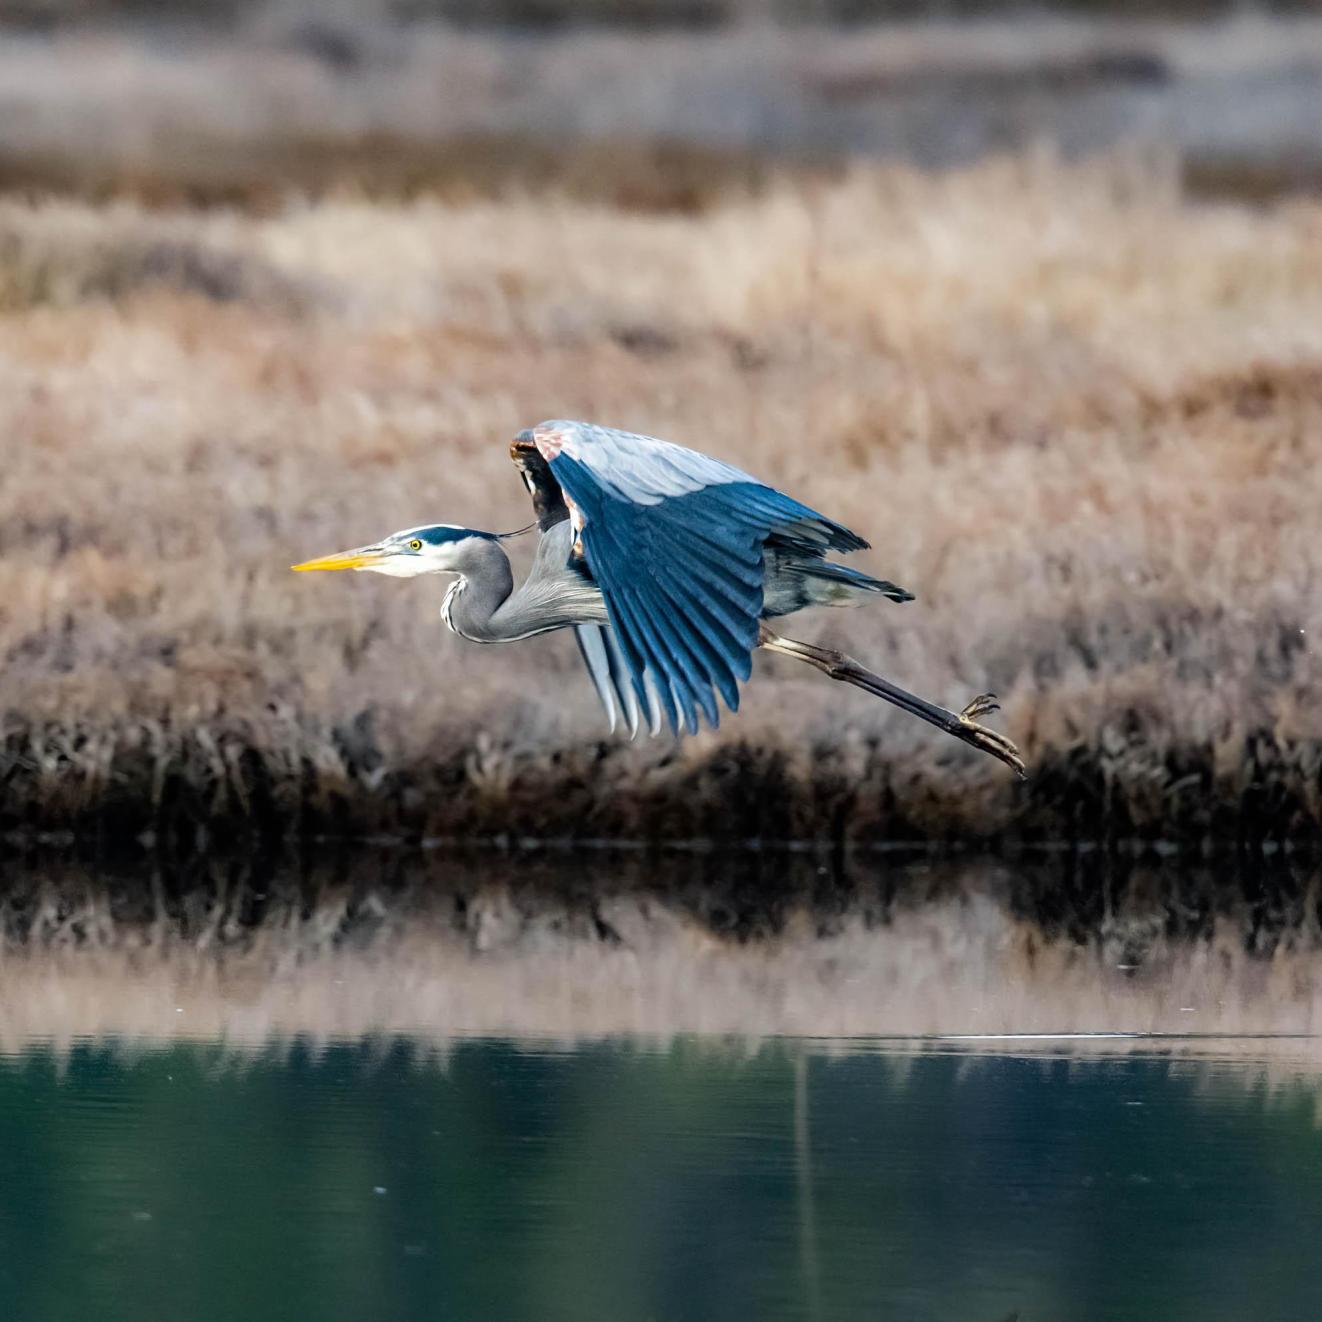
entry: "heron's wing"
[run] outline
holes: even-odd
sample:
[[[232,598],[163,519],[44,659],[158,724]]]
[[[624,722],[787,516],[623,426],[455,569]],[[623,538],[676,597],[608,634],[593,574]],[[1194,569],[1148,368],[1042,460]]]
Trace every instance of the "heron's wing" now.
[[[629,728],[630,738],[636,736],[639,726],[639,707],[630,672],[613,631],[608,625],[586,624],[575,626],[575,635],[590,676],[607,715],[610,731],[614,733],[621,712]],[[659,729],[660,708],[654,702],[649,709],[653,734]]]
[[[847,529],[725,463],[663,441],[581,423],[553,422],[534,428],[531,435],[564,494],[587,566],[605,599],[610,622],[640,707],[653,714],[658,704],[674,730],[681,719],[694,732],[699,710],[713,727],[719,722],[716,692],[731,710],[738,710],[739,682],[749,677],[763,603],[763,547],[769,539],[811,554],[858,549],[867,545]]]

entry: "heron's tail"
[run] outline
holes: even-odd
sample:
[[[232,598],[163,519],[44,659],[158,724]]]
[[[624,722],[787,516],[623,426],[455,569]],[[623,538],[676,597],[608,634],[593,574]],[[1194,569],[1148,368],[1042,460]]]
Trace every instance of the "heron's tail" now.
[[[815,604],[853,604],[861,594],[879,594],[899,603],[915,600],[913,594],[889,581],[879,579],[845,566],[814,558],[792,562],[785,567],[811,581],[816,591],[811,592]]]

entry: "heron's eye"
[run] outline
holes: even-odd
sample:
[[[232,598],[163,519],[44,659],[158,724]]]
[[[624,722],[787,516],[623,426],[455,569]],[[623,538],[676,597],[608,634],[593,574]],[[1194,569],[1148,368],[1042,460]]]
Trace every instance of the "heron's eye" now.
[[[410,540],[409,544],[409,548],[414,551],[419,551],[422,547],[422,540],[415,538]]]

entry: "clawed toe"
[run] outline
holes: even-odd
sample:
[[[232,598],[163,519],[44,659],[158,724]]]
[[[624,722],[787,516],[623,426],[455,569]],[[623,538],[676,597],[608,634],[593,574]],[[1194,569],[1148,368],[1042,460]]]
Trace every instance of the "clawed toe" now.
[[[978,708],[976,704],[991,699],[992,705],[991,710],[998,709],[990,694],[973,700],[960,715],[960,729],[956,732],[963,741],[997,758],[1012,768],[1022,780],[1027,778],[1025,764],[1014,742],[998,731],[982,725],[971,719],[970,714],[977,708],[977,715],[985,713],[986,707]]]
[[[972,721],[979,717],[1001,709],[995,693],[986,693],[979,695],[972,699],[960,713],[961,718]]]

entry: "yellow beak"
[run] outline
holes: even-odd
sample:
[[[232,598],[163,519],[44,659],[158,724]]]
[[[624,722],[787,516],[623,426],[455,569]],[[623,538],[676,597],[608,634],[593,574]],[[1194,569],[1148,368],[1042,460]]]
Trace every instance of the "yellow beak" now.
[[[386,559],[385,553],[378,548],[366,547],[314,559],[291,566],[294,571],[321,571],[355,569]]]

